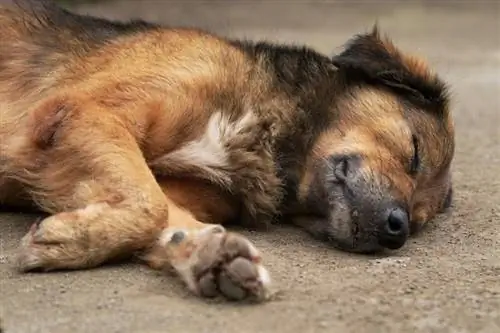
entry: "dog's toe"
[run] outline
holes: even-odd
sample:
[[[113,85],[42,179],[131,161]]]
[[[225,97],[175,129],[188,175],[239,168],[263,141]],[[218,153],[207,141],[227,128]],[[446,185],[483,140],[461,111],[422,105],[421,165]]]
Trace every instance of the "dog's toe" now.
[[[26,235],[22,238],[18,252],[16,260],[16,265],[17,269],[21,272],[26,272],[33,271],[41,269],[44,265],[43,257],[41,253],[43,250],[40,245],[35,244],[34,240],[34,236],[37,231],[38,227],[38,223],[34,223]]]
[[[86,252],[85,243],[75,237],[76,233],[72,227],[71,221],[62,219],[57,216],[53,216],[33,224],[28,232],[21,240],[16,259],[16,266],[20,272],[43,271],[49,271],[59,269],[69,269],[78,267],[85,263],[86,257]]]

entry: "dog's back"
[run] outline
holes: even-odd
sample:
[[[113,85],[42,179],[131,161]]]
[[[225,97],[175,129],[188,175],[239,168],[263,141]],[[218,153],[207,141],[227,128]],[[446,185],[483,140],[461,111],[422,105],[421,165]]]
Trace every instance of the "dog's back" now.
[[[48,99],[68,91],[73,95],[86,93],[88,100],[103,98],[103,102],[116,105],[118,100],[126,100],[132,101],[142,94],[153,94],[153,85],[164,76],[157,74],[153,80],[152,72],[157,69],[160,74],[162,69],[155,67],[155,62],[150,60],[163,52],[155,50],[151,42],[155,37],[170,33],[174,35],[174,31],[163,29],[156,33],[160,29],[156,25],[139,21],[120,23],[93,17],[74,14],[56,5],[52,1],[24,0],[14,0],[0,2],[0,28],[2,35],[0,46],[0,188],[12,198],[12,186],[6,184],[6,175],[23,168],[17,164],[22,160],[18,155],[34,132],[32,114]],[[103,87],[120,85],[120,89],[110,89],[112,93],[105,93]],[[169,47],[168,43],[156,43],[157,48]],[[0,203],[5,203],[7,199],[0,196]]]
[[[213,170],[212,159],[204,152],[185,150],[170,154],[184,143],[200,137],[213,123],[218,132],[237,119],[235,130],[246,132],[242,125],[251,127],[246,138],[234,141],[232,131],[225,131],[223,140],[238,148],[232,148],[235,152],[253,146],[253,140],[261,141],[260,126],[254,126],[256,121],[266,124],[280,112],[287,112],[290,108],[273,108],[271,113],[260,108],[249,109],[268,93],[266,77],[240,48],[221,38],[195,29],[172,29],[142,22],[117,23],[105,20],[73,14],[48,2],[16,1],[0,6],[0,27],[6,34],[0,47],[0,101],[1,123],[0,132],[2,169],[0,175],[39,167],[31,160],[41,151],[31,152],[33,143],[46,145],[45,139],[52,140],[59,118],[58,108],[71,109],[64,100],[69,94],[72,105],[78,105],[79,113],[101,107],[108,114],[118,115],[130,130],[135,140],[141,144],[142,153],[156,174],[186,173],[217,182],[227,182],[227,176]],[[78,137],[79,128],[75,128],[71,135]],[[33,182],[23,179],[26,184]],[[246,156],[243,162],[248,163]]]
[[[65,68],[69,67],[71,62],[80,59],[100,46],[104,45],[114,38],[154,28],[154,25],[138,21],[131,24],[121,24],[86,16],[76,15],[61,8],[48,1],[23,0],[5,1],[0,4],[0,28],[2,32],[2,42],[0,46],[0,94],[2,103],[11,102],[17,102],[21,99],[32,101],[31,96],[39,100],[46,91],[59,85],[59,76]]]

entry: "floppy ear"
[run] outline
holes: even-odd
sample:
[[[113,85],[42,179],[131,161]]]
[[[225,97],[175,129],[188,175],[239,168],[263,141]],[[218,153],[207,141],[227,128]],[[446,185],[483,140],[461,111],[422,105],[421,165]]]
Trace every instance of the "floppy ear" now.
[[[414,102],[427,107],[434,106],[442,109],[446,108],[447,98],[446,86],[431,72],[423,61],[417,58],[402,54],[387,38],[381,39],[377,26],[374,27],[371,33],[356,36],[350,40],[342,53],[333,57],[332,62],[339,70],[344,72],[347,81],[362,81],[369,83],[382,85],[391,89]]]

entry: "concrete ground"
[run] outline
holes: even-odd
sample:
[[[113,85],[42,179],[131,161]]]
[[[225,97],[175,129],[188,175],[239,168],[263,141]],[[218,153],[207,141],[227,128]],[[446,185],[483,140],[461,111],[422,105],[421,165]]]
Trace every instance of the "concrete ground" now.
[[[191,1],[164,1],[120,1],[122,2],[80,7],[81,11],[117,18],[137,17],[176,24],[200,26],[228,35],[306,43],[324,52],[335,52],[353,34],[367,30],[376,19],[402,48],[423,54],[451,84],[455,99],[454,108],[457,130],[457,150],[454,168],[455,199],[452,211],[436,220],[418,237],[411,240],[405,248],[385,258],[349,255],[328,248],[294,229],[276,230],[269,233],[246,233],[263,251],[279,293],[272,302],[254,307],[195,299],[176,281],[138,265],[126,264],[79,272],[20,275],[13,271],[10,260],[17,243],[35,217],[12,214],[0,214],[0,307],[6,333],[65,332],[77,333],[180,332],[386,332],[476,332],[500,332],[500,18],[498,2],[463,2],[459,5],[442,1],[437,5],[430,2],[372,1],[370,6],[357,1],[347,6],[338,2],[232,1]]]

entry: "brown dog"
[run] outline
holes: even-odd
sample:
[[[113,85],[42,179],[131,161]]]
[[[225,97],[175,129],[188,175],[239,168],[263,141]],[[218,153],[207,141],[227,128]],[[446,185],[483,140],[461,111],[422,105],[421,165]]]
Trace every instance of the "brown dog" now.
[[[204,297],[222,294],[230,298],[266,298],[269,279],[258,252],[246,238],[226,231],[221,225],[236,221],[250,225],[265,225],[276,220],[290,221],[345,251],[372,252],[386,248],[396,249],[404,245],[411,229],[416,229],[449,205],[451,197],[450,168],[454,147],[454,136],[445,84],[420,60],[402,53],[376,31],[355,37],[341,54],[330,58],[304,48],[227,40],[202,31],[168,28],[139,21],[124,24],[72,14],[49,3],[37,1],[3,1],[0,10],[0,203],[25,207],[33,206],[51,215],[32,228],[22,241],[17,264],[22,271],[87,268],[140,251],[152,267],[172,267],[194,293]]]

